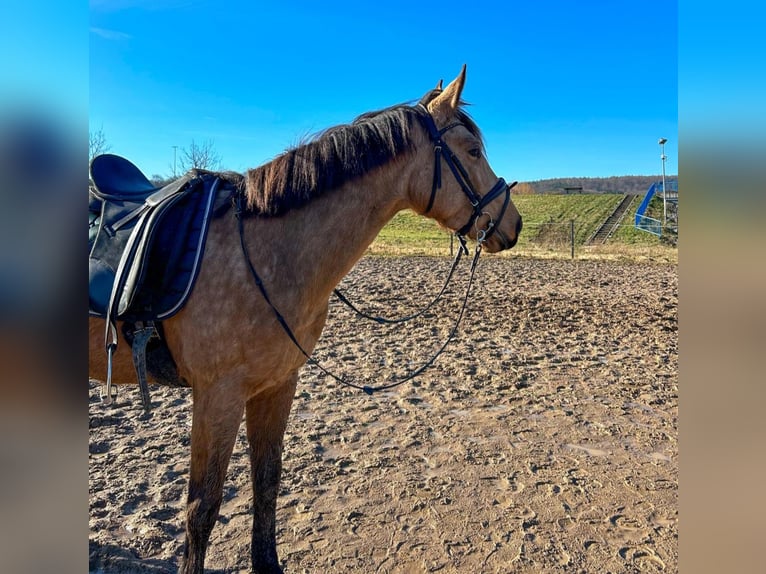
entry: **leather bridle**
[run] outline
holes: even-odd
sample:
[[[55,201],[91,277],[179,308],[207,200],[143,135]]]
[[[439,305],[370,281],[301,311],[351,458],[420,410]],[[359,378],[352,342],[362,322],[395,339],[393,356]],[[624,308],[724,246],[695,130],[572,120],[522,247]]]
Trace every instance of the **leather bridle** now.
[[[486,229],[477,229],[477,241],[482,244],[494,233],[503,217],[510,201],[510,191],[517,183],[507,184],[503,178],[499,178],[493,187],[483,196],[479,195],[474,188],[466,171],[461,162],[444,140],[442,136],[449,130],[463,124],[459,122],[454,122],[439,130],[432,116],[424,104],[418,103],[417,108],[434,146],[435,162],[431,194],[426,209],[422,214],[427,214],[432,209],[437,192],[441,187],[441,159],[443,158],[469,201],[473,210],[468,222],[455,232],[461,238],[468,234],[480,216],[485,214],[490,218]],[[503,193],[505,194],[502,207],[496,221],[485,209],[488,205]]]
[[[437,298],[424,309],[417,313],[398,320],[389,320],[373,317],[359,311],[335,290],[338,295],[358,313],[380,323],[398,323],[410,320],[420,315],[441,297],[453,273],[463,251],[468,254],[465,238],[480,216],[485,214],[490,218],[486,229],[477,229],[477,242],[465,293],[457,319],[446,340],[430,359],[403,379],[379,386],[359,385],[343,378],[326,369],[322,364],[303,348],[285,319],[272,302],[261,279],[252,262],[245,239],[243,216],[246,210],[244,197],[240,193],[236,198],[235,202],[241,248],[246,262],[257,286],[287,336],[310,363],[318,367],[323,373],[344,385],[361,390],[370,395],[377,391],[391,389],[411,380],[420,374],[435,361],[454,337],[462,319],[468,302],[476,268],[483,244],[496,230],[510,202],[510,190],[518,182],[508,185],[504,179],[500,178],[485,196],[481,196],[476,192],[465,169],[457,157],[442,138],[447,131],[462,124],[458,121],[438,130],[430,113],[423,104],[418,104],[417,110],[429,133],[435,149],[435,160],[432,190],[428,205],[424,213],[428,213],[433,207],[437,191],[441,188],[441,158],[443,157],[472,206],[473,212],[467,223],[455,232],[461,245],[446,282]],[[496,222],[484,209],[504,192],[505,196],[503,204]]]

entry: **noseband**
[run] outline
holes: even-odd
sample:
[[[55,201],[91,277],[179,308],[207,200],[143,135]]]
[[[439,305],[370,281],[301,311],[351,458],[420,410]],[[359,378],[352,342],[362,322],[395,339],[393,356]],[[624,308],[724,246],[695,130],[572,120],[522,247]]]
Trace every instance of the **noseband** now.
[[[243,215],[244,210],[242,195],[238,195],[236,215],[242,251],[246,262],[257,286],[287,336],[310,363],[316,366],[325,374],[343,385],[359,389],[370,395],[374,392],[394,388],[416,377],[435,361],[453,338],[463,317],[468,301],[476,267],[483,243],[494,233],[504,214],[510,201],[510,190],[517,182],[509,186],[503,178],[499,179],[486,195],[480,196],[474,189],[467,173],[457,157],[442,138],[444,133],[461,124],[457,121],[438,131],[432,116],[424,105],[418,104],[418,114],[422,117],[434,145],[435,153],[435,161],[432,191],[425,214],[432,209],[437,190],[441,188],[441,160],[442,156],[471,204],[473,211],[467,223],[456,232],[461,244],[446,283],[437,298],[424,309],[410,316],[397,320],[387,320],[370,316],[360,312],[344,297],[336,290],[336,294],[356,312],[380,323],[397,323],[407,321],[419,316],[441,297],[453,273],[463,251],[468,252],[464,236],[469,232],[481,215],[485,214],[490,218],[486,229],[477,230],[477,243],[469,276],[465,295],[456,321],[446,340],[433,356],[424,364],[402,379],[378,386],[360,385],[350,382],[326,369],[322,364],[304,349],[284,318],[271,301],[264,285],[251,260],[244,235]],[[496,222],[484,209],[494,200],[505,192],[504,202]]]
[[[486,214],[489,218],[487,229],[477,230],[477,241],[482,244],[493,234],[503,217],[510,201],[510,191],[518,182],[508,185],[503,178],[499,178],[493,187],[483,196],[479,195],[475,190],[465,169],[458,158],[443,139],[442,135],[449,130],[460,125],[460,122],[455,122],[439,130],[436,126],[435,121],[425,106],[421,103],[417,106],[434,146],[435,158],[432,189],[428,204],[424,214],[429,212],[433,206],[437,192],[441,187],[441,161],[442,157],[452,172],[459,185],[471,204],[473,211],[467,223],[455,232],[461,238],[467,235],[478,219],[482,214]],[[484,211],[485,207],[505,192],[503,204],[496,222],[488,212]]]

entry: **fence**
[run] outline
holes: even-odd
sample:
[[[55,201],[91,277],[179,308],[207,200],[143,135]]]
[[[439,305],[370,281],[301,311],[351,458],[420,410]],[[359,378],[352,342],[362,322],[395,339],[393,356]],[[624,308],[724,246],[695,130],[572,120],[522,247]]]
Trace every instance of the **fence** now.
[[[559,259],[589,259],[607,254],[623,255],[635,248],[640,249],[656,245],[653,239],[636,232],[631,218],[627,218],[615,227],[614,232],[606,242],[597,241],[590,243],[589,239],[593,234],[594,226],[593,222],[583,222],[576,220],[537,222],[524,222],[524,227],[518,242],[511,252],[511,256],[515,255]],[[662,223],[647,217],[645,223],[657,237]]]
[[[635,215],[635,226],[636,228],[658,236],[662,236],[662,222],[656,219],[644,215],[649,205],[655,194],[664,194],[667,201],[677,202],[678,198],[678,180],[666,180],[664,190],[662,181],[655,182],[651,185],[638,208]]]
[[[662,222],[656,219],[646,216],[637,214],[635,218],[635,227],[658,236],[662,236]]]
[[[525,244],[541,249],[558,252],[569,252],[571,258],[575,258],[575,246],[577,242],[575,221],[571,220],[567,222],[563,221],[555,222],[525,223],[524,228],[524,232],[529,236],[528,241],[523,241],[521,246]]]

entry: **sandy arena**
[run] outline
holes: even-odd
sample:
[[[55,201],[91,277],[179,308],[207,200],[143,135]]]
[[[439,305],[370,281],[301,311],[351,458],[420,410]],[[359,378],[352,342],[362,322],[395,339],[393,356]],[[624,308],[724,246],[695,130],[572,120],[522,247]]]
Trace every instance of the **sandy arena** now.
[[[303,369],[285,439],[284,467],[277,513],[278,552],[286,573],[592,573],[677,572],[678,557],[678,393],[677,266],[589,261],[515,259],[486,255],[480,261],[470,302],[457,336],[437,362],[413,382],[371,397],[341,386],[311,366]],[[122,387],[113,409],[99,403],[97,384],[91,383],[89,417],[90,573],[175,573],[182,550],[191,417],[191,391],[150,385],[154,414],[144,421],[137,387]],[[465,261],[445,299],[424,317],[402,327],[382,327],[357,317],[335,300],[315,355],[329,368],[360,384],[377,384],[403,376],[429,358],[449,333],[460,306],[469,264]],[[438,292],[451,261],[425,258],[364,258],[340,286],[363,308],[393,316],[410,313]],[[220,517],[211,537],[206,572],[249,572],[251,486],[245,436],[241,430],[231,461]]]

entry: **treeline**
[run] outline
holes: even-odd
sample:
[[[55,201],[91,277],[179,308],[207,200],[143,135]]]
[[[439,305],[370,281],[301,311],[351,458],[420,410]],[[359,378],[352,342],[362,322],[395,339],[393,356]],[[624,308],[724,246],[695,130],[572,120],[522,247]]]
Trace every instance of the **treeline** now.
[[[628,175],[626,176],[614,176],[602,178],[577,177],[565,178],[556,178],[525,182],[530,187],[524,186],[528,193],[608,193],[644,194],[654,182],[661,180],[661,175],[648,176]],[[666,181],[676,180],[678,176],[666,176]]]

